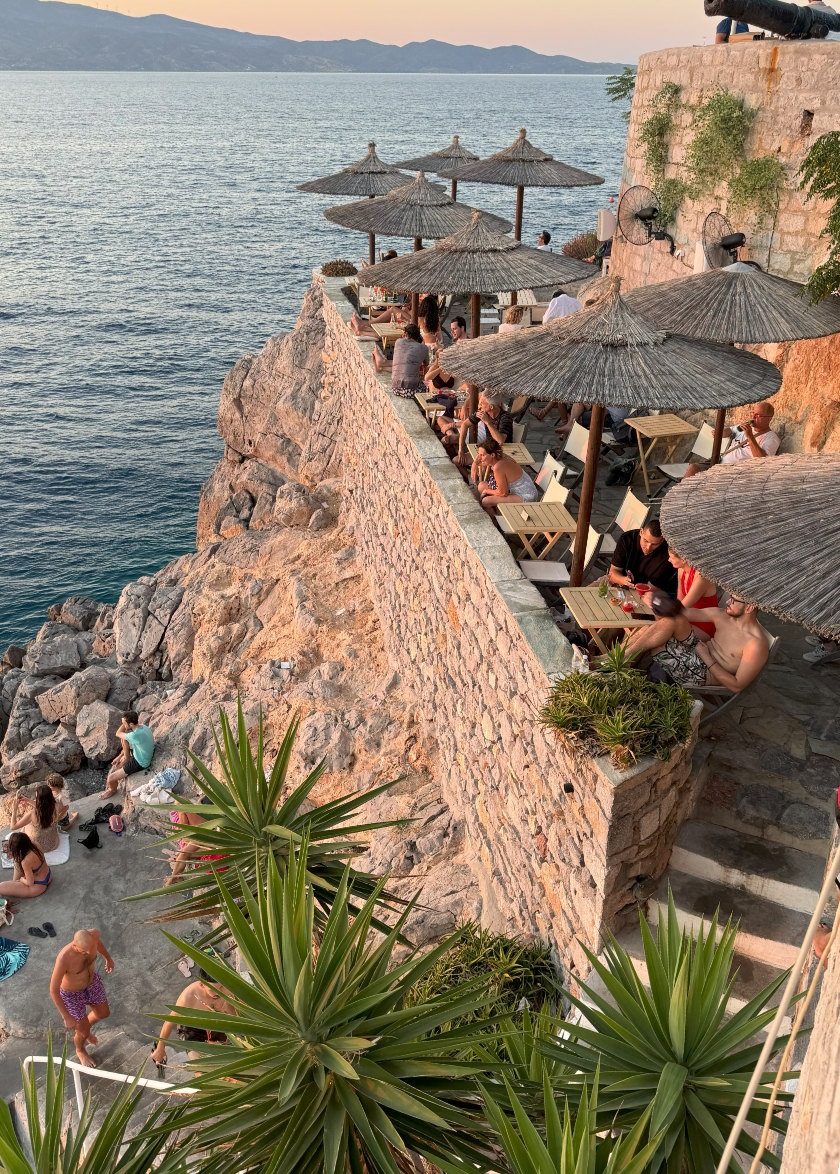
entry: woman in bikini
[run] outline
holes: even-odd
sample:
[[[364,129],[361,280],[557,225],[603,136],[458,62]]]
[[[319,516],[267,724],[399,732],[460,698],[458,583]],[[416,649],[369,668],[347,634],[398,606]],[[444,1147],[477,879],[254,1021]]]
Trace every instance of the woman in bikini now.
[[[13,880],[0,882],[0,896],[15,898],[33,898],[42,896],[52,881],[51,871],[40,848],[24,832],[16,831],[10,837],[5,851],[14,864]]]
[[[34,802],[16,794],[13,801],[10,828],[12,832],[23,831],[36,846],[45,853],[54,851],[59,845],[58,824],[61,814],[50,786],[46,783],[38,786],[35,792]],[[19,818],[18,811],[24,812]]]

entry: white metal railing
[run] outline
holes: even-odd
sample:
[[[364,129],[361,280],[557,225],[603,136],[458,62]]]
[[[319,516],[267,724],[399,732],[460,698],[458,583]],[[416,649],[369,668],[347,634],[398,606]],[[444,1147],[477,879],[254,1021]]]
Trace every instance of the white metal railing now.
[[[156,1079],[137,1077],[105,1069],[87,1067],[75,1061],[65,1060],[65,1068],[72,1071],[78,1112],[80,1119],[84,1108],[84,1098],[81,1079],[82,1075],[121,1084],[130,1084],[140,1088],[161,1092],[172,1092],[176,1095],[193,1095],[197,1090],[191,1086],[173,1083]],[[62,1062],[61,1057],[32,1055],[26,1057],[21,1064],[27,1077],[33,1064],[48,1064],[52,1061],[53,1065],[60,1066]],[[88,1145],[84,1145],[84,1152],[87,1152]]]

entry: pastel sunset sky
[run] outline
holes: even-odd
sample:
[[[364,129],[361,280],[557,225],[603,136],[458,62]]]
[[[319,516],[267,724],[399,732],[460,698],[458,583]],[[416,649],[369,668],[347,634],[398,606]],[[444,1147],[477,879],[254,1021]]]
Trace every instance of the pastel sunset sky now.
[[[488,46],[519,44],[543,53],[560,53],[591,60],[635,62],[640,53],[665,46],[707,43],[713,39],[714,22],[704,16],[702,0],[558,0],[553,3],[518,5],[508,0],[425,0],[414,4],[396,0],[307,0],[302,4],[283,0],[98,0],[87,0],[99,6],[138,17],[161,12],[187,20],[249,32],[285,36],[296,40],[365,39],[397,44],[431,39]]]

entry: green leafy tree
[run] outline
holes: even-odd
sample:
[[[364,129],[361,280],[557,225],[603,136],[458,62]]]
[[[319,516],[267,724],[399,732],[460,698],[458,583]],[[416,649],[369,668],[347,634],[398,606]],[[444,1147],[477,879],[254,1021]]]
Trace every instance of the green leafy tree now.
[[[743,97],[717,88],[694,111],[695,134],[687,149],[685,164],[688,177],[688,195],[695,200],[712,193],[719,183],[733,175],[738,164],[743,160],[747,136],[756,116],[756,110],[747,107]]]
[[[634,94],[636,78],[636,68],[631,66],[625,66],[620,74],[607,76],[605,86],[608,97],[613,102],[624,102],[628,103],[627,109],[622,111],[622,116],[626,122],[630,119],[630,106]]]
[[[642,917],[641,926],[650,990],[643,985],[628,954],[612,938],[606,947],[604,964],[587,951],[593,968],[606,987],[605,995],[582,983],[582,998],[568,995],[583,1015],[581,1021],[565,1023],[562,1037],[542,1045],[548,1055],[578,1071],[566,1084],[571,1098],[582,1097],[586,1082],[600,1072],[599,1129],[634,1130],[649,1106],[648,1142],[658,1139],[645,1174],[714,1174],[763,1045],[750,1043],[776,1015],[769,1003],[787,976],[781,975],[727,1020],[727,1005],[734,981],[732,970],[736,929],[730,922],[719,932],[717,917],[695,939],[680,930],[671,894],[666,917],[660,916],[656,940]],[[762,1125],[776,1073],[764,1072],[747,1118],[750,1122]],[[743,1130],[736,1147],[745,1154],[755,1154],[756,1142]],[[787,1127],[781,1115],[773,1113],[772,1128],[783,1133]],[[778,1159],[766,1153],[764,1162],[778,1170]],[[786,1039],[777,1040],[774,1055],[783,1049]],[[791,1094],[781,1093],[780,1100],[791,1100]]]
[[[260,714],[256,751],[251,748],[240,701],[238,708],[236,736],[224,711],[220,711],[221,741],[214,730],[214,740],[220,771],[216,776],[192,754],[191,777],[208,802],[193,804],[177,800],[177,809],[201,816],[202,824],[180,829],[170,840],[186,835],[198,849],[195,857],[208,856],[212,861],[188,864],[186,872],[172,884],[128,899],[135,900],[174,895],[177,900],[149,919],[158,923],[217,914],[220,908],[215,869],[224,870],[234,899],[242,896],[271,858],[282,869],[293,847],[308,837],[310,879],[314,889],[316,925],[320,928],[332,904],[348,860],[367,851],[361,837],[378,828],[395,825],[391,822],[348,824],[359,808],[395,784],[396,780],[360,794],[346,796],[307,810],[308,797],[326,769],[323,761],[281,802],[299,723],[296,719],[290,723],[270,773],[265,774],[263,722]],[[395,909],[403,904],[384,890],[377,877],[353,870],[351,891],[344,893],[353,911],[375,889],[382,904]],[[207,935],[205,942],[222,937],[224,925]]]
[[[831,202],[825,226],[820,236],[827,239],[829,246],[828,257],[813,273],[806,285],[812,304],[818,303],[837,291],[840,286],[840,132],[833,131],[818,137],[809,150],[799,170],[800,188],[806,192],[805,200],[820,199]]]
[[[50,1040],[44,1094],[39,1098],[35,1068],[23,1073],[26,1135],[30,1157],[17,1137],[8,1105],[0,1099],[0,1170],[5,1174],[163,1174],[186,1174],[189,1147],[182,1142],[176,1146],[173,1131],[177,1130],[181,1109],[170,1112],[164,1107],[157,1108],[134,1137],[128,1137],[129,1127],[137,1123],[136,1116],[142,1094],[134,1085],[123,1085],[96,1130],[92,1128],[91,1096],[86,1097],[80,1121],[74,1126],[65,1124],[65,1097],[66,1055],[62,1054],[60,1064],[54,1065]]]
[[[458,933],[420,958],[413,952],[402,962],[394,956],[411,903],[390,931],[376,943],[368,937],[382,885],[369,894],[353,919],[348,915],[353,879],[348,868],[338,885],[316,949],[312,949],[317,917],[306,838],[281,869],[272,855],[258,871],[255,888],[217,878],[228,927],[247,966],[248,978],[188,943],[177,943],[229,993],[236,1015],[178,1011],[171,1020],[228,1034],[229,1046],[195,1044],[202,1054],[194,1065],[202,1073],[190,1081],[198,1088],[181,1123],[194,1130],[208,1156],[203,1168],[209,1174],[258,1171],[274,1174],[396,1174],[409,1150],[450,1171],[483,1171],[492,1165],[493,1132],[483,1118],[474,1077],[487,1066],[465,1056],[487,1028],[482,1022],[438,1034],[440,1027],[472,1013],[488,1001],[485,979],[454,985],[421,1003],[409,1004],[408,994],[458,941]]]

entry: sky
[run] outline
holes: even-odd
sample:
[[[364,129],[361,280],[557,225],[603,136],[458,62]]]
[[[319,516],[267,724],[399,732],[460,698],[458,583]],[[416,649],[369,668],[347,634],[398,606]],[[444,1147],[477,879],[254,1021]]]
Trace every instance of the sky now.
[[[196,22],[255,33],[284,36],[296,40],[368,39],[389,44],[436,39],[457,44],[469,43],[489,47],[516,43],[546,54],[564,54],[588,60],[634,62],[642,52],[674,45],[703,44],[713,39],[713,21],[704,16],[702,0],[563,0],[519,8],[508,0],[427,0],[415,5],[390,0],[308,0],[300,5],[284,0],[93,0],[95,6],[137,16],[161,13]]]

